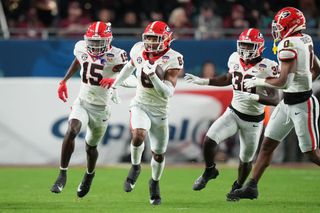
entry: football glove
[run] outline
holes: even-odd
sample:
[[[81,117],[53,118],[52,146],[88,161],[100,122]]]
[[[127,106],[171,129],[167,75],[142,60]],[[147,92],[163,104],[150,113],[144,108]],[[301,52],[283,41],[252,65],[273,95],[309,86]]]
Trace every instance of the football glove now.
[[[119,96],[118,95],[117,89],[115,87],[111,87],[110,91],[109,89],[110,93],[110,99],[116,104],[120,104],[121,102],[121,100]]]
[[[253,77],[254,78],[246,79],[242,80],[244,81],[244,88],[251,88],[259,86],[264,86],[265,84],[265,79]]]
[[[199,85],[209,85],[209,79],[200,78],[200,77],[187,73],[186,73],[184,77],[185,80],[189,83],[191,83]]]
[[[59,84],[58,91],[58,96],[62,101],[66,102],[68,97],[68,93],[67,88],[66,81],[62,80]]]
[[[99,83],[101,87],[106,88],[107,87],[109,89],[111,87],[115,80],[114,78],[103,78]]]
[[[157,65],[156,63],[151,63],[153,62],[149,63],[151,62],[149,61],[145,63],[143,67],[143,72],[147,75],[152,75],[154,72],[155,74],[155,72]]]

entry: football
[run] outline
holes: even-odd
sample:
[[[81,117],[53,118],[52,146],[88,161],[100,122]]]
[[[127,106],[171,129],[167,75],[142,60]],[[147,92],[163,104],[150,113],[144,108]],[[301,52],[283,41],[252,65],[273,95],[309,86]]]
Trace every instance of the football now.
[[[164,80],[165,73],[162,68],[161,66],[157,65],[155,71],[156,75],[160,78],[158,79]]]

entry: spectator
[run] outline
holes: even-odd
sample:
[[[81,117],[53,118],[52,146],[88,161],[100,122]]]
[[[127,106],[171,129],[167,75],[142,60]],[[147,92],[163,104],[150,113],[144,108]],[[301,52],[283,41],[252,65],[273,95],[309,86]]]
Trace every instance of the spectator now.
[[[244,19],[245,17],[245,11],[243,6],[239,4],[234,4],[232,7],[231,13],[231,17],[228,17],[224,19],[224,24],[223,24],[225,28],[243,29],[249,27],[249,23]],[[234,35],[238,35],[238,32],[236,32],[232,34]]]
[[[216,29],[222,28],[222,19],[214,13],[213,6],[212,4],[205,3],[201,5],[200,14],[196,19],[196,23],[195,24],[197,28],[196,34],[195,35],[196,39],[204,39],[217,38],[221,36],[221,33],[217,30]]]
[[[209,79],[214,77],[216,73],[215,63],[214,65],[214,63],[210,61],[207,61],[202,64],[201,75],[202,78],[209,78]]]
[[[178,7],[171,12],[168,23],[171,28],[175,30],[175,32],[176,32],[174,37],[177,38],[189,38],[194,37],[189,33],[181,31],[183,29],[190,28],[192,27],[185,11],[184,8],[180,7]]]
[[[89,17],[84,14],[82,9],[80,3],[76,1],[70,1],[68,7],[68,14],[66,18],[61,20],[58,24],[58,27],[62,29],[60,29],[58,34],[59,36],[75,38],[76,37],[81,37],[83,33],[84,29],[86,29],[89,25],[91,21]]]
[[[106,23],[109,22],[113,23],[114,21],[114,11],[110,9],[106,8],[102,8],[99,10],[98,11],[96,15],[96,19],[98,20]]]
[[[41,38],[41,32],[44,28],[45,27],[44,25],[39,18],[38,15],[37,11],[35,7],[31,7],[28,11],[26,15],[22,21],[17,25],[17,28],[20,28],[19,32],[15,35],[13,35],[14,37],[16,36],[20,38]]]

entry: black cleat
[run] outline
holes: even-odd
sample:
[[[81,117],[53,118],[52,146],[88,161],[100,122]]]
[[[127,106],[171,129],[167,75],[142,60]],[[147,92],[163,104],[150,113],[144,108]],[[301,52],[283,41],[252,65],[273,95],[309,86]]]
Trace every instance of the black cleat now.
[[[241,189],[236,189],[234,192],[230,193],[229,194],[230,199],[237,201],[241,199],[257,199],[258,197],[258,192],[257,183],[254,179],[250,179]]]
[[[141,166],[139,165],[132,165],[132,166],[129,171],[129,173],[126,179],[125,178],[124,187],[124,191],[127,192],[131,192],[135,186],[135,184],[138,178],[141,171]]]
[[[241,185],[237,182],[237,179],[233,184],[231,189],[230,192],[226,194],[227,201],[238,201],[237,199],[235,200],[233,199],[232,194],[235,190],[239,189],[243,186]]]
[[[197,179],[193,185],[193,190],[197,190],[195,191],[201,190],[206,187],[207,182],[212,179],[214,179],[219,175],[219,171],[214,167],[208,170],[207,168],[206,170],[203,175],[202,175]]]
[[[149,182],[150,201],[150,204],[155,205],[160,205],[161,203],[160,190],[159,185],[159,181],[155,181],[151,178]]]
[[[95,173],[89,174],[86,172],[83,178],[81,183],[79,185],[77,191],[77,196],[80,198],[84,197],[90,190],[91,184],[93,179],[95,175]]]
[[[51,189],[51,192],[56,193],[61,193],[66,184],[67,178],[66,170],[60,170],[60,173]]]

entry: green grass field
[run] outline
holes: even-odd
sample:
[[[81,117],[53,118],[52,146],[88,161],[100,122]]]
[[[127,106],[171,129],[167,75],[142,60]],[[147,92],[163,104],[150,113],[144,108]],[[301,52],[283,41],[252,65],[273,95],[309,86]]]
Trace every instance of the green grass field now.
[[[225,202],[225,195],[229,190],[236,176],[236,168],[225,167],[219,166],[220,174],[218,178],[208,183],[207,187],[199,192],[192,191],[191,187],[194,181],[201,173],[202,169],[198,167],[170,167],[165,169],[160,185],[163,204],[159,206],[151,206],[149,202],[148,181],[150,177],[150,170],[149,165],[143,165],[141,174],[134,190],[130,193],[124,193],[122,185],[129,168],[129,164],[123,168],[113,167],[105,167],[97,168],[95,178],[89,194],[81,200],[76,199],[76,189],[83,176],[84,168],[70,168],[68,172],[68,182],[62,194],[53,194],[49,190],[58,173],[57,168],[0,168],[0,212],[121,212],[140,212],[163,212],[167,213],[176,212],[280,212],[319,212],[320,206],[319,192],[320,182],[320,168],[315,166],[303,168],[269,168],[260,183],[259,190],[260,195],[258,200],[242,200],[238,202]]]

